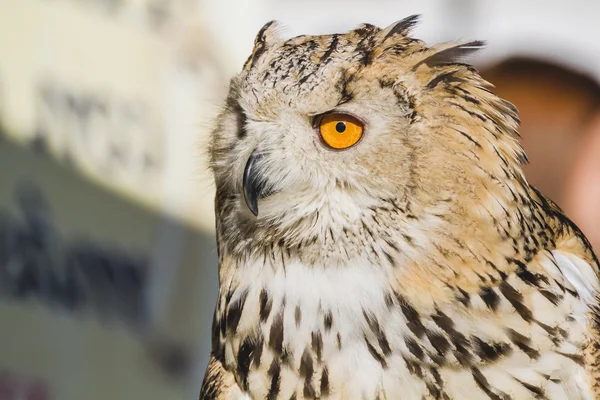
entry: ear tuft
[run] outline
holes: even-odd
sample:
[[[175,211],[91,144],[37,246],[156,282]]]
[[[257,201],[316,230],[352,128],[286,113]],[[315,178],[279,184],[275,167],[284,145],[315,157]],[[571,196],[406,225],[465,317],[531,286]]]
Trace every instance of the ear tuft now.
[[[398,34],[406,36],[419,21],[421,17],[418,13],[405,18],[390,25],[382,31],[383,41],[384,41],[393,36]]]
[[[485,46],[485,41],[473,41],[471,42],[446,45],[446,47],[438,48],[436,52],[428,56],[413,66],[411,70],[416,70],[420,65],[425,64],[430,67],[433,67],[441,65],[454,63],[463,61],[471,55]]]
[[[272,20],[264,25],[259,31],[255,39],[252,53],[244,65],[243,69],[246,70],[251,69],[260,57],[270,47],[282,41],[278,34],[280,30],[279,22]]]
[[[279,36],[280,26],[279,22],[273,20],[266,23],[259,31],[255,39],[254,44],[255,48],[260,46],[266,48],[267,48],[281,41],[281,39]]]

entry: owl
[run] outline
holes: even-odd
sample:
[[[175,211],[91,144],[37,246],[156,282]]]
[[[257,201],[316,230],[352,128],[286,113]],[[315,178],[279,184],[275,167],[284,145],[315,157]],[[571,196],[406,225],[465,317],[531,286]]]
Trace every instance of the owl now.
[[[491,93],[490,86],[463,58],[481,47],[483,42],[447,43],[429,46],[409,35],[418,18],[413,15],[383,29],[366,23],[347,33],[281,39],[275,22],[267,23],[256,36],[254,48],[242,71],[232,79],[229,94],[210,140],[211,165],[216,184],[216,227],[218,246],[220,291],[214,315],[211,357],[200,394],[200,399],[404,399],[600,399],[598,292],[598,261],[583,234],[554,203],[528,184],[521,168],[527,159],[518,142],[518,117],[516,107]]]

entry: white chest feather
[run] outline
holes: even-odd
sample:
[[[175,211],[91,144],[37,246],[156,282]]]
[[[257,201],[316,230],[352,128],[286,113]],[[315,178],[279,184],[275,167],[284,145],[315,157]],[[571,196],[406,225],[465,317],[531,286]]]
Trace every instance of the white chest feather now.
[[[438,305],[434,310],[417,310],[404,298],[394,290],[392,274],[384,268],[359,262],[342,268],[309,268],[296,261],[283,263],[275,268],[258,261],[239,268],[233,281],[223,283],[221,302],[228,306],[222,316],[225,366],[235,373],[242,390],[255,399],[325,398],[332,399],[370,399],[385,398],[420,399],[424,398],[487,399],[534,399],[543,395],[550,399],[590,399],[587,379],[578,354],[586,329],[588,302],[593,301],[599,286],[590,267],[580,259],[557,251],[547,261],[548,275],[561,285],[554,287],[550,279],[544,288],[528,286],[516,276],[507,280],[518,296],[508,290],[490,289],[498,295],[498,305],[487,313],[472,308],[483,300],[475,293],[468,302]],[[560,300],[556,305],[540,294],[540,289],[554,291]],[[530,321],[523,320],[523,309],[517,312],[520,304],[534,315]]]
[[[362,393],[369,399],[379,390],[385,375],[384,367],[371,354],[366,343],[365,335],[373,335],[365,315],[377,318],[390,313],[385,297],[390,292],[388,276],[384,270],[363,263],[337,269],[324,269],[308,268],[297,262],[287,262],[284,267],[272,268],[259,263],[247,266],[239,277],[239,282],[245,282],[236,291],[231,301],[235,302],[237,296],[243,295],[256,300],[246,303],[238,327],[238,332],[251,332],[257,329],[257,314],[260,332],[267,342],[267,351],[262,353],[261,362],[272,363],[280,349],[290,357],[292,376],[302,369],[300,381],[294,376],[286,382],[284,370],[279,389],[279,398],[288,398],[299,390],[303,394],[306,385],[308,390],[320,395],[322,390],[329,391],[332,396],[342,390],[346,393]],[[255,382],[256,388],[263,392],[271,387],[270,379],[266,377]],[[383,353],[376,338],[372,337],[374,350]],[[381,330],[391,321],[380,321]],[[338,382],[346,382],[342,388]],[[401,335],[402,329],[394,333]],[[325,372],[327,382],[323,382]],[[234,359],[232,350],[229,356]],[[234,342],[230,349],[236,348]],[[279,338],[279,329],[283,334]]]

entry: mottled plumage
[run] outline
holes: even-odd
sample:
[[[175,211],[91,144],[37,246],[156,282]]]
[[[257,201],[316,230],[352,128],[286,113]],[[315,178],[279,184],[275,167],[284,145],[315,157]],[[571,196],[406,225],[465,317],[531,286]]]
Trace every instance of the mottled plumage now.
[[[275,24],[269,23],[257,35],[253,52],[239,75],[232,79],[230,93],[212,136],[210,151],[217,190],[216,209],[220,288],[214,319],[212,356],[200,399],[539,399],[600,399],[599,340],[597,315],[598,263],[584,236],[559,208],[528,184],[521,169],[526,158],[517,140],[518,117],[514,106],[491,93],[490,86],[462,58],[481,46],[480,42],[442,44],[430,47],[407,35],[417,18],[410,17],[385,29],[365,24],[346,34],[295,37],[286,41],[277,38]],[[364,122],[364,134],[356,146],[337,152],[322,144],[316,126],[319,116],[333,110],[353,116]]]

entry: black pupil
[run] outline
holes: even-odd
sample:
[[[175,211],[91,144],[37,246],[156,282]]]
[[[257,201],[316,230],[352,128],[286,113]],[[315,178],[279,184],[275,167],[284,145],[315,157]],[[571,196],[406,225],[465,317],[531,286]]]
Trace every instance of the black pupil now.
[[[343,122],[338,122],[336,125],[336,131],[339,133],[343,133],[346,129],[346,124]]]

